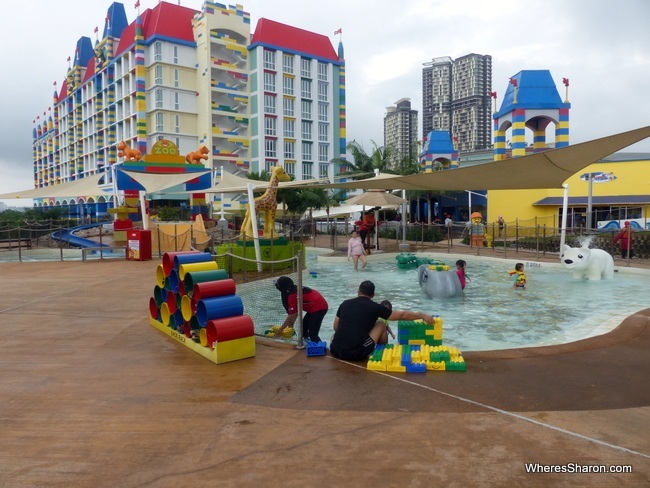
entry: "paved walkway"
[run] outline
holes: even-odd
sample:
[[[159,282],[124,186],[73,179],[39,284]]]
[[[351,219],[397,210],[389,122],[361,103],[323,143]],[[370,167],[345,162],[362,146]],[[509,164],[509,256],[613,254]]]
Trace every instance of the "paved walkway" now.
[[[255,358],[216,366],[148,325],[148,301],[153,291],[157,261],[140,262],[109,260],[84,262],[0,263],[0,487],[233,487],[252,486],[307,487],[330,486],[386,487],[605,486],[628,487],[648,486],[650,482],[650,309],[634,314],[608,335],[556,347],[465,354],[467,373],[387,374],[367,371],[362,364],[345,363],[328,356],[313,357],[259,338]],[[631,466],[632,473],[527,473],[526,462],[579,472],[596,466]]]

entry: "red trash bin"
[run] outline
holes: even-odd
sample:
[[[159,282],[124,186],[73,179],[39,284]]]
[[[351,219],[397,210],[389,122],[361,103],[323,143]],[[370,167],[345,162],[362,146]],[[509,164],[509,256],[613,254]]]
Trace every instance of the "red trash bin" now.
[[[150,230],[138,229],[132,229],[127,231],[127,260],[136,260],[143,261],[152,259],[152,239]]]

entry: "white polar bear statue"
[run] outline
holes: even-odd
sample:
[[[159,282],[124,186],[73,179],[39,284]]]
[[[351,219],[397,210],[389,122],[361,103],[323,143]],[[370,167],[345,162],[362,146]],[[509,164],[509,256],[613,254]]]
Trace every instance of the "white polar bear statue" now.
[[[573,272],[573,278],[580,279],[586,278],[590,280],[612,279],[614,275],[614,262],[612,256],[604,250],[598,249],[590,249],[585,247],[577,248],[572,248],[568,245],[564,245],[560,259],[563,267]]]
[[[455,271],[439,271],[429,269],[429,265],[421,265],[418,269],[418,273],[419,283],[423,291],[433,298],[447,298],[462,295],[462,287],[458,276]]]

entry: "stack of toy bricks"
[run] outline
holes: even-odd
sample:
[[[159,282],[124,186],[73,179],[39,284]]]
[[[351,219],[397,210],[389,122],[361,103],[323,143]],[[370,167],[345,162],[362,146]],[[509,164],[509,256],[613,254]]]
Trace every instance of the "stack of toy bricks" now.
[[[414,321],[398,321],[398,344],[378,345],[368,361],[367,369],[376,371],[397,372],[416,372],[423,373],[427,371],[466,371],[466,366],[463,356],[457,348],[442,345],[442,336],[443,322],[441,317],[435,315],[432,323],[426,323],[420,320]]]
[[[161,265],[157,267],[154,294],[149,303],[151,325],[217,364],[255,356],[254,324],[251,317],[243,313],[243,302],[236,292],[236,286],[225,270],[220,270],[210,254],[196,251],[186,251],[165,254]]]

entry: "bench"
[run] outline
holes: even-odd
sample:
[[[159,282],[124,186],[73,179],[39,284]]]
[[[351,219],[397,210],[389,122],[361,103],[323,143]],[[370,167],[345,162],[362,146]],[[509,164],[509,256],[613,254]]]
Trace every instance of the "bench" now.
[[[0,248],[5,249],[10,249],[8,250],[21,248],[31,249],[32,247],[31,239],[23,238],[16,238],[12,239],[0,239]]]

